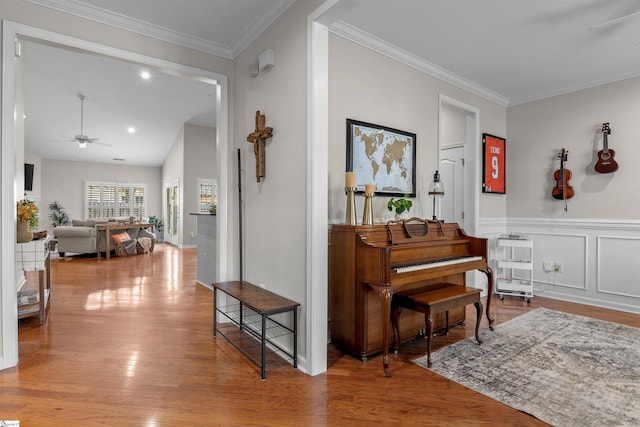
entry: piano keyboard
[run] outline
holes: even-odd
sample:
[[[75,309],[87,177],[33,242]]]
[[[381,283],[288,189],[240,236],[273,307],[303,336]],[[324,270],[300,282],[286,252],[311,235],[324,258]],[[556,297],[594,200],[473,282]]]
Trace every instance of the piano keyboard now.
[[[403,267],[399,267],[395,268],[396,273],[399,274],[428,269],[446,266],[463,263],[471,262],[481,260],[484,258],[481,256],[466,256],[462,257],[421,264]]]

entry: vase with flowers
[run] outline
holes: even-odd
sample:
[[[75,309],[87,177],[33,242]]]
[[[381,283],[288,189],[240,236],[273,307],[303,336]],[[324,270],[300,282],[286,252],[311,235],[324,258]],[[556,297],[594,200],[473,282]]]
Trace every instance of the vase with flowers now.
[[[38,208],[34,201],[24,199],[17,202],[17,243],[24,243],[32,240],[33,236],[32,230],[36,229],[39,223],[38,212]]]

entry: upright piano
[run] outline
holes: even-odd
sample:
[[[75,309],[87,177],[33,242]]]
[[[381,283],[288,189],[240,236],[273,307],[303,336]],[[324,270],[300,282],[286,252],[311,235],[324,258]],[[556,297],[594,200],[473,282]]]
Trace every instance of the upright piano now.
[[[331,334],[331,341],[347,353],[365,360],[372,355],[382,353],[384,373],[390,377],[388,348],[392,341],[390,323],[391,302],[394,293],[400,292],[410,294],[424,291],[442,282],[465,285],[465,272],[476,269],[485,273],[488,280],[488,295],[493,293],[493,275],[487,261],[487,239],[469,236],[458,224],[412,218],[405,221],[391,221],[387,224],[371,225],[332,225],[329,234],[329,291]],[[403,309],[400,334],[401,341],[416,337],[425,327],[424,315]],[[463,322],[465,317],[464,307],[448,313],[450,326]],[[446,320],[445,315],[439,315],[434,321],[434,329],[444,328]],[[494,321],[490,314],[490,297],[486,304],[486,316],[492,330]]]

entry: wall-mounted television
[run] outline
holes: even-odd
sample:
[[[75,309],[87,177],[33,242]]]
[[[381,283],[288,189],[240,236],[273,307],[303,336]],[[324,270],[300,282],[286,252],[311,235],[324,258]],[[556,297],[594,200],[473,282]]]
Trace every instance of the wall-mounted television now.
[[[34,168],[34,164],[25,163],[24,166],[24,183],[25,191],[33,191],[33,186]]]

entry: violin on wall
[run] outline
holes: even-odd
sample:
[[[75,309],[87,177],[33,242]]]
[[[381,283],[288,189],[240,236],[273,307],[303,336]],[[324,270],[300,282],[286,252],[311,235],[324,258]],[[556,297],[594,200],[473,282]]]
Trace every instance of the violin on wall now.
[[[603,137],[603,150],[597,151],[598,159],[595,165],[595,171],[599,173],[610,173],[616,171],[619,167],[616,161],[614,160],[615,152],[614,150],[608,148],[608,136],[611,132],[611,130],[608,123],[603,123],[602,127]]]
[[[554,177],[556,184],[552,191],[552,198],[565,201],[565,211],[567,211],[566,201],[574,196],[575,192],[573,188],[568,182],[572,175],[571,171],[565,167],[565,163],[568,157],[568,151],[564,147],[558,155],[560,159],[560,168],[554,172]]]

